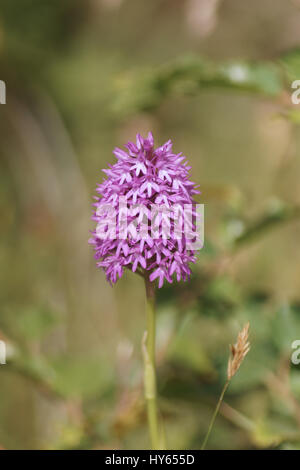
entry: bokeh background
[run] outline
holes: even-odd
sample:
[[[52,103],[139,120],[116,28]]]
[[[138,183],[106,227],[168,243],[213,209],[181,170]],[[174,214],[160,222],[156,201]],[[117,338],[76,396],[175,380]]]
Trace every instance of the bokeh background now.
[[[0,366],[0,446],[7,449],[137,449],[149,447],[142,387],[141,339],[145,326],[143,282],[130,272],[112,289],[97,268],[88,244],[92,196],[97,183],[102,179],[101,169],[114,161],[112,149],[151,129],[158,144],[172,137],[176,150],[184,152],[192,166],[193,180],[202,185],[199,201],[205,204],[205,248],[201,251],[191,282],[165,287],[158,294],[158,365],[160,409],[164,418],[168,444],[171,449],[199,449],[227,374],[228,345],[249,319],[251,327],[251,351],[230,386],[207,447],[214,449],[300,449],[300,366],[291,365],[292,342],[300,337],[300,129],[300,105],[291,104],[291,82],[300,78],[300,1],[296,0],[150,0],[0,0],[0,79],[7,83],[7,105],[0,105],[0,337],[7,345],[7,364]]]

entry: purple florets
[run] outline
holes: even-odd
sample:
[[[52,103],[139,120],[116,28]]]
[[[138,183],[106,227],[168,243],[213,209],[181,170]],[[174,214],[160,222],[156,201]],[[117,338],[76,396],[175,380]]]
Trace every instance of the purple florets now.
[[[159,278],[159,288],[163,285],[164,279],[171,283],[174,273],[178,281],[189,279],[191,272],[188,263],[196,263],[195,250],[189,249],[185,234],[179,238],[174,232],[175,220],[174,215],[166,222],[169,232],[168,238],[162,228],[163,214],[158,220],[158,213],[152,211],[152,207],[163,207],[168,210],[175,205],[180,212],[187,205],[194,207],[193,195],[200,192],[195,189],[195,185],[189,178],[189,167],[183,155],[172,153],[172,144],[170,140],[160,147],[155,149],[152,135],[150,132],[145,140],[138,134],[136,138],[136,144],[129,141],[126,147],[127,151],[117,148],[113,151],[118,161],[108,169],[103,170],[108,177],[96,188],[100,196],[96,196],[95,209],[93,220],[97,221],[97,228],[88,242],[94,246],[97,266],[104,268],[108,282],[114,283],[123,275],[124,267],[144,275],[149,275],[150,282]],[[154,236],[150,225],[155,218],[154,226],[158,230]],[[143,224],[144,229],[143,237],[141,228]],[[193,221],[190,228],[194,227]]]

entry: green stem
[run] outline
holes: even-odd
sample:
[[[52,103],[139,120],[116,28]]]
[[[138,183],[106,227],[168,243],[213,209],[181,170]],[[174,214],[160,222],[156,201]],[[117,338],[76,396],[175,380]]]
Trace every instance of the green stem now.
[[[200,450],[204,450],[205,448],[212,429],[217,415],[219,411],[221,404],[223,400],[224,395],[227,389],[229,384],[229,380],[227,380],[224,386],[218,402],[216,407],[212,418],[206,435]]]
[[[155,360],[155,326],[156,322],[155,313],[155,291],[153,283],[150,282],[149,279],[145,278],[146,296],[147,331],[146,334],[146,343],[144,346],[144,380],[145,396],[147,407],[148,422],[152,449],[154,450],[163,448],[160,438],[157,405],[157,392],[156,383]]]

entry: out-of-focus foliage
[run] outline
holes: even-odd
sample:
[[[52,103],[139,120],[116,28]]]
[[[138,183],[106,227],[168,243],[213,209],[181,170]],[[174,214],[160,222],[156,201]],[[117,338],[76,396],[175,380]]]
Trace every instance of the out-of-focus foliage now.
[[[150,0],[71,0],[3,0],[0,5],[0,78],[7,84],[7,105],[0,105],[0,337],[7,345],[7,365],[0,365],[0,448],[116,448],[144,448],[149,446],[143,397],[141,339],[145,326],[143,285],[140,278],[128,273],[112,290],[96,267],[88,244],[92,195],[102,169],[113,161],[112,148],[151,128],[158,143],[170,137],[191,162],[193,179],[201,184],[202,195],[198,199],[205,204],[205,244],[190,282],[165,286],[158,294],[158,321],[157,354],[160,402],[169,448],[199,448],[226,376],[229,343],[233,342],[240,327],[250,320],[251,350],[231,384],[210,438],[209,447],[219,449],[300,449],[300,366],[291,364],[292,342],[300,337],[300,308],[299,193],[300,155],[299,109],[290,100],[292,80],[300,79],[300,11],[298,2],[277,1],[276,6],[265,0],[215,2],[216,7],[209,10],[209,26],[203,0]]]
[[[274,64],[266,62],[260,63],[249,63],[241,61],[218,63],[214,63],[199,57],[186,57],[168,65],[164,65],[154,70],[136,71],[133,77],[129,76],[117,82],[117,92],[116,111],[127,115],[131,112],[144,111],[151,111],[161,104],[162,100],[172,94],[193,96],[208,89],[221,88],[237,91],[260,93],[269,96],[277,96],[283,89],[279,67]]]

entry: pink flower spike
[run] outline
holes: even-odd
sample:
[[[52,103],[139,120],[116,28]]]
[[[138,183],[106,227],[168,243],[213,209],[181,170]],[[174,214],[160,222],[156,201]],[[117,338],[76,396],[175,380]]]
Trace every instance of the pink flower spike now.
[[[191,272],[188,264],[196,262],[195,252],[189,249],[184,233],[180,239],[174,232],[175,218],[171,213],[170,218],[163,212],[156,225],[151,219],[153,205],[164,206],[171,212],[174,204],[182,210],[178,212],[182,214],[186,204],[195,208],[194,194],[200,193],[189,175],[190,168],[182,153],[173,153],[171,140],[155,149],[153,136],[150,131],[146,139],[137,133],[136,143],[128,142],[124,150],[117,147],[113,152],[117,159],[116,163],[103,170],[106,176],[97,187],[93,205],[94,209],[92,218],[100,229],[92,232],[89,242],[95,251],[97,266],[103,269],[110,284],[114,284],[123,275],[125,266],[134,272],[138,269],[148,276],[152,282],[158,280],[159,289],[166,282],[171,283],[173,275],[178,281],[189,279]],[[188,233],[193,235],[194,225],[193,219],[187,225]],[[105,216],[98,215],[105,205]],[[111,211],[106,211],[106,205],[110,206]],[[133,204],[140,209],[132,208]],[[191,212],[194,218],[195,209]]]

